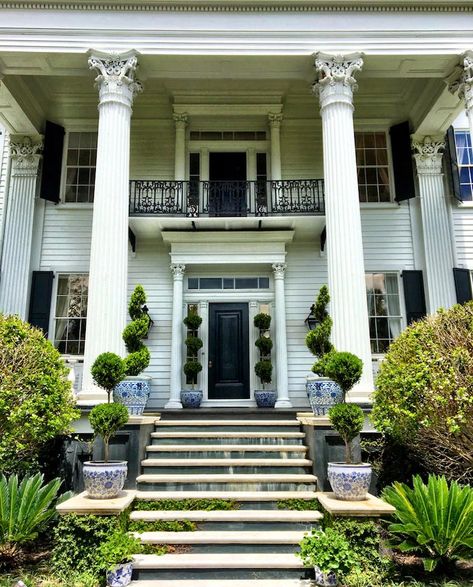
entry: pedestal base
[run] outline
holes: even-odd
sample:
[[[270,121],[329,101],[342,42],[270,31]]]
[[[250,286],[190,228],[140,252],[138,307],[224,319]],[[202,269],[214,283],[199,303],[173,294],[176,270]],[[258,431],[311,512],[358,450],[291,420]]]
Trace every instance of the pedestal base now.
[[[164,408],[167,409],[181,409],[183,408],[182,403],[178,400],[170,400],[165,404]]]
[[[282,399],[277,401],[275,405],[275,408],[291,408],[293,407],[291,402],[288,400]]]

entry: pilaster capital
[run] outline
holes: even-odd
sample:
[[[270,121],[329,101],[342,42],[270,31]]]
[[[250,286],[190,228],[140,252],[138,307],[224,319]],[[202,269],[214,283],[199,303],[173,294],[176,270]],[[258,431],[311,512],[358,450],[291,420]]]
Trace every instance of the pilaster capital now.
[[[188,114],[186,113],[173,113],[173,119],[175,123],[176,127],[176,129],[185,129],[186,126],[188,122]]]
[[[445,142],[440,139],[436,139],[427,135],[423,140],[412,138],[412,147],[416,152],[414,156],[416,163],[418,175],[442,175],[442,161],[443,153],[439,151],[445,150]]]
[[[135,78],[135,73],[138,66],[137,52],[133,50],[125,53],[116,53],[112,52],[108,53],[100,51],[91,51],[88,61],[89,69],[94,69],[99,73],[95,79],[96,86],[99,90],[99,106],[108,103],[118,103],[131,108],[135,95],[143,90],[142,83]]]
[[[468,116],[473,115],[473,51],[469,50],[462,55],[461,64],[454,72],[447,81],[449,90],[452,94],[458,91],[459,98],[465,101],[465,107]]]
[[[172,271],[174,281],[182,281],[185,272],[186,266],[182,264],[172,264],[170,265],[171,273]]]
[[[353,98],[353,92],[357,90],[357,85],[354,73],[361,70],[363,65],[362,53],[354,53],[346,55],[334,55],[321,52],[317,52],[315,60],[315,68],[318,75],[318,79],[312,86],[313,93],[319,96],[320,104],[322,109],[331,103],[338,102],[343,102],[352,106]]]
[[[269,112],[268,115],[268,119],[271,129],[279,129],[281,125],[283,118],[283,113]]]
[[[285,263],[275,263],[271,265],[273,266],[272,267],[274,274],[275,279],[284,279],[287,266],[287,264]]]
[[[12,137],[10,143],[10,152],[12,163],[11,176],[29,176],[33,177],[37,175],[40,159],[41,161],[41,152],[43,148],[42,140],[34,140],[29,136],[25,136],[21,137]]]

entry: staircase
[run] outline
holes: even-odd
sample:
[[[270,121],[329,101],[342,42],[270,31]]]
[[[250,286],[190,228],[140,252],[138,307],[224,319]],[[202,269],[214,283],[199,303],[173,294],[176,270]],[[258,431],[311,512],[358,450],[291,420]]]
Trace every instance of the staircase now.
[[[294,412],[269,410],[211,410],[165,412],[152,433],[146,457],[142,462],[142,474],[138,478],[138,499],[153,500],[162,499],[209,498],[232,499],[238,503],[240,509],[217,511],[132,511],[131,520],[190,520],[197,523],[197,530],[188,532],[143,532],[138,535],[143,543],[166,545],[179,545],[178,553],[159,555],[136,555],[133,587],[287,587],[308,585],[301,562],[294,554],[304,533],[322,517],[318,511],[278,510],[277,500],[296,498],[305,500],[314,499],[316,479],[311,473],[311,461],[307,459],[303,433]]]

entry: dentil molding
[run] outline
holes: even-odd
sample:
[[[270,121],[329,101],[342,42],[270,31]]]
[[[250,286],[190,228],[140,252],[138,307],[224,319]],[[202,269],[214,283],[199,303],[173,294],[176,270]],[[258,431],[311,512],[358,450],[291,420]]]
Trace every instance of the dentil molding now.
[[[412,141],[412,146],[416,153],[414,156],[416,162],[417,170],[419,175],[438,175],[442,174],[442,160],[443,154],[442,152],[445,148],[445,142],[442,140],[436,140],[431,137],[427,136],[421,141],[414,139]]]

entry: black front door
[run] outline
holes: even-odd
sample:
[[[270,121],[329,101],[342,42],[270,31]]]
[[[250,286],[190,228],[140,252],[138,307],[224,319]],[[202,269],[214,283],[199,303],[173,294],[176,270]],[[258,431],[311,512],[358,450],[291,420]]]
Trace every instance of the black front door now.
[[[242,303],[210,303],[209,308],[209,338],[208,399],[250,399],[249,379],[248,304]]]
[[[209,215],[214,216],[246,216],[247,210],[246,194],[247,190],[247,176],[246,153],[242,152],[218,152],[209,154]]]

